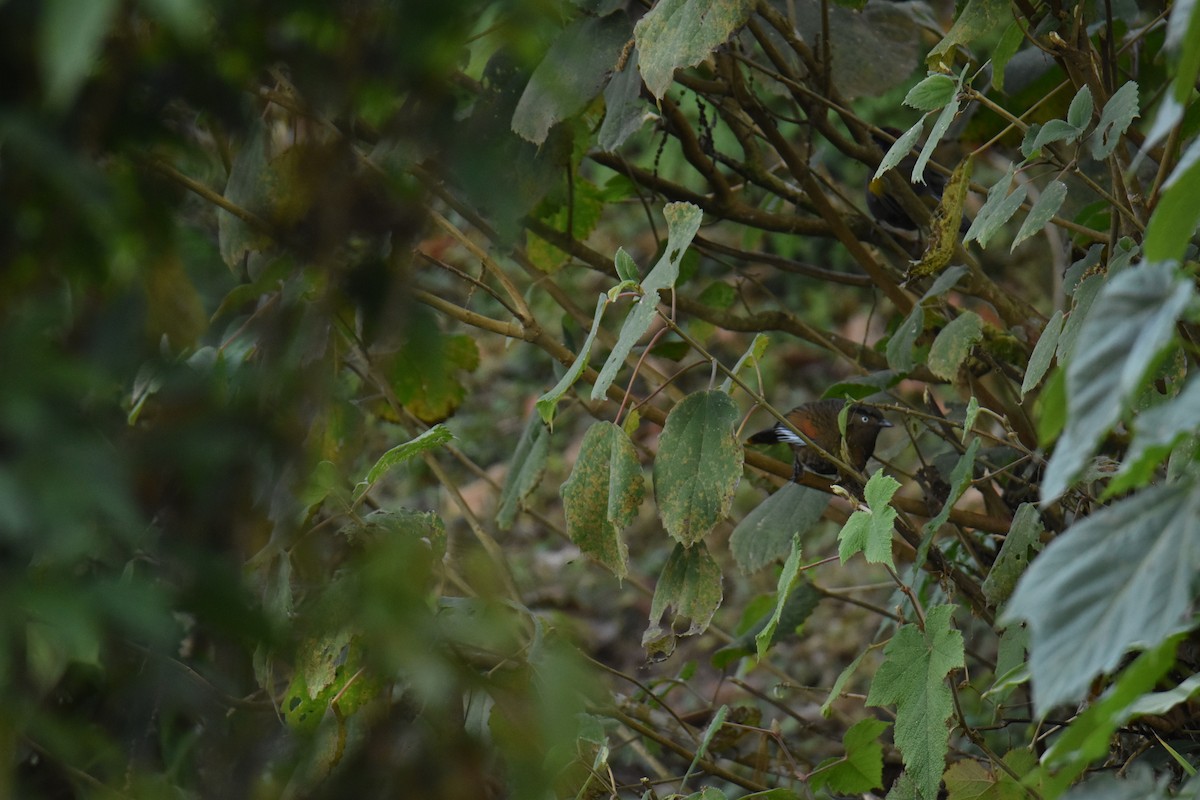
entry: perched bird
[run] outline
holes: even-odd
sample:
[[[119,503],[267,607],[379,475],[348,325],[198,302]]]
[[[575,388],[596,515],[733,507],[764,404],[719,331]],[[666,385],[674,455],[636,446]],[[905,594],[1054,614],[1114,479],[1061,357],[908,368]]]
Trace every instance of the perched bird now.
[[[831,455],[841,458],[842,452],[838,419],[846,401],[839,399],[825,399],[800,405],[789,412],[786,416],[790,423]],[[874,452],[878,435],[883,428],[892,427],[878,409],[860,404],[852,404],[848,413],[846,424],[846,449],[849,464],[861,473]],[[827,475],[836,474],[839,469],[781,422],[770,428],[754,434],[747,441],[752,444],[769,444],[783,442],[790,445],[794,454],[794,466],[793,479],[798,478],[806,467],[814,472]]]
[[[865,194],[868,210],[876,220],[898,230],[915,231],[919,228],[897,199],[887,192],[887,182],[883,176],[869,180]],[[946,187],[946,179],[941,174],[926,168],[923,173],[924,183],[909,183],[918,198],[928,197],[939,203]],[[894,168],[905,181],[910,181],[917,158],[909,154]],[[886,153],[891,147],[893,142],[874,134],[873,139]],[[966,233],[972,222],[964,217],[960,224],[960,233]],[[898,139],[903,132],[894,128],[888,127],[881,129]]]

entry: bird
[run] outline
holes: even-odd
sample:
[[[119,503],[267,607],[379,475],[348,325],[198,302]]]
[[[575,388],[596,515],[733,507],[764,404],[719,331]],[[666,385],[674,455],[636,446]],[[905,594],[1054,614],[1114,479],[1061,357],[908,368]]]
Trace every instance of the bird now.
[[[878,221],[895,229],[906,231],[917,231],[919,227],[896,198],[887,192],[887,183],[883,175],[868,181],[865,195],[868,212]],[[911,183],[911,177],[917,159],[909,153],[895,168],[919,198],[929,197],[939,203],[946,187],[946,180],[944,176],[927,168],[922,173],[924,183]],[[894,143],[876,133],[871,135],[877,145],[887,152]],[[898,138],[904,133],[896,128],[886,127],[881,129],[894,138]],[[966,234],[972,222],[964,217],[960,223],[959,233]]]
[[[824,399],[803,404],[789,411],[785,416],[793,426],[831,455],[843,458],[838,420],[846,401],[839,399]],[[893,426],[877,408],[856,403],[850,406],[846,421],[846,449],[847,463],[861,473],[874,452],[880,430]],[[772,427],[755,433],[746,441],[750,444],[788,443],[794,452],[793,480],[797,480],[806,468],[821,475],[836,475],[839,471],[837,466],[820,454],[783,423],[779,422]]]

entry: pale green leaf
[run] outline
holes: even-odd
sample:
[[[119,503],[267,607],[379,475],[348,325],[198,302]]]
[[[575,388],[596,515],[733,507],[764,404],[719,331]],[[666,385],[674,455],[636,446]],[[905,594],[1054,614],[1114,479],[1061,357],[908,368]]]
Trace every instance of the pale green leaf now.
[[[903,159],[907,157],[912,149],[916,144],[923,132],[923,121],[918,121],[899,137],[886,152],[884,157],[871,180],[877,180],[887,172],[897,166]]]
[[[720,568],[702,541],[688,547],[677,543],[659,576],[651,604],[650,623],[642,638],[642,644],[651,660],[661,660],[673,652],[679,620],[687,619],[690,625],[682,636],[698,635],[706,630],[723,597]],[[664,628],[662,622],[668,610],[672,611],[670,623]]]
[[[734,492],[741,476],[744,453],[734,434],[740,413],[728,394],[717,390],[692,393],[673,408],[664,424],[654,468],[654,487],[660,515],[668,533],[685,546],[700,541],[728,513]]]
[[[624,67],[612,77],[604,91],[605,116],[597,137],[597,143],[603,151],[612,152],[621,146],[630,136],[641,128],[647,119],[647,110],[641,98],[642,77],[639,67],[639,51],[635,46],[631,51]]]
[[[916,304],[890,338],[887,344],[885,353],[889,367],[901,373],[909,373],[915,365],[913,350],[916,339],[924,329],[924,309],[920,304]]]
[[[770,341],[766,334],[758,333],[747,350],[738,360],[732,370],[733,375],[739,375],[744,368],[751,365],[757,367],[761,360]],[[722,392],[732,393],[733,383],[732,377],[727,377],[721,387]],[[721,283],[713,285],[726,286],[728,284]]]
[[[622,429],[608,422],[598,422],[589,428],[581,445],[579,455],[570,476],[561,488],[567,532],[573,542],[620,578],[627,573],[627,547],[620,535],[632,520],[644,496],[644,479],[634,446]]]
[[[1033,204],[1011,245],[1010,252],[1014,250],[1019,244],[1042,230],[1059,210],[1067,195],[1067,185],[1060,181],[1051,181]]]
[[[1121,137],[1139,114],[1139,98],[1138,85],[1133,81],[1128,81],[1112,94],[1105,105],[1095,131],[1091,134],[1091,152],[1094,158],[1101,160],[1107,158],[1115,149]]]
[[[1022,576],[1001,620],[1006,624],[1025,619],[1030,630],[1030,658],[1035,700],[1039,712],[1082,698],[1094,677],[1115,669],[1128,649],[1136,645],[1156,645],[1180,626],[1188,614],[1200,565],[1200,540],[1195,535],[1195,520],[1200,517],[1200,485],[1195,482],[1152,486],[1100,510],[1067,529],[1044,549]]]
[[[1068,416],[1066,426],[1047,467],[1041,495],[1044,503],[1059,497],[1083,470],[1100,440],[1111,430],[1134,395],[1141,389],[1143,379],[1175,337],[1175,324],[1195,293],[1191,281],[1179,277],[1170,263],[1158,263],[1125,270],[1107,282],[1083,322],[1079,334],[1079,346],[1066,365]]]
[[[1066,120],[1068,124],[1077,129],[1082,130],[1090,124],[1094,105],[1094,100],[1090,88],[1085,84],[1078,90],[1069,107]]]
[[[956,96],[943,108],[935,120],[918,156],[909,179],[914,184],[924,184],[927,165],[940,141],[957,115],[961,105]],[[969,165],[972,160],[968,158],[965,163]]]
[[[909,91],[904,99],[904,104],[921,111],[929,111],[942,108],[954,98],[958,90],[958,82],[945,74],[935,73],[928,76],[913,87]]]
[[[643,297],[635,304],[622,327],[618,340],[601,370],[591,394],[591,400],[603,399],[630,351],[646,332],[656,315],[660,292],[674,286],[679,274],[680,264],[687,249],[699,228],[702,217],[701,209],[689,203],[670,203],[663,209],[668,226],[668,239],[667,246],[662,256],[642,283]]]
[[[706,58],[744,24],[754,6],[753,0],[660,0],[636,24],[634,34],[640,54],[640,69],[647,88],[655,98],[662,98],[670,86],[676,69],[693,66]]]
[[[1025,372],[1021,388],[1021,395],[1025,395],[1039,384],[1049,368],[1055,353],[1063,327],[1064,315],[1060,308],[1052,316],[1043,329],[1031,355]]]
[[[586,367],[608,300],[606,294],[601,294],[598,299],[591,327],[578,355],[555,387],[537,399],[536,408],[541,419],[547,426],[552,426],[559,402],[564,393],[573,386]]]

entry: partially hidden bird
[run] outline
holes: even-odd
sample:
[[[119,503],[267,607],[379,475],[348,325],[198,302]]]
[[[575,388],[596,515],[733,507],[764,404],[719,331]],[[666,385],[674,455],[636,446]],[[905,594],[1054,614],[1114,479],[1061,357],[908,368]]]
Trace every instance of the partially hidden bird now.
[[[888,192],[884,176],[869,179],[865,194],[868,210],[876,220],[898,230],[916,231],[920,228],[897,199]],[[922,174],[923,182],[911,183],[911,177],[917,159],[910,153],[894,168],[910,186],[919,198],[929,197],[936,202],[940,202],[946,186],[946,179],[940,174],[926,167]],[[877,145],[887,153],[894,143],[874,133],[873,138]],[[904,132],[894,128],[887,127],[881,130],[898,139]],[[960,223],[960,233],[966,233],[972,222],[964,217]]]
[[[843,458],[838,418],[847,401],[839,399],[825,399],[802,404],[784,415],[795,429],[805,434],[822,449],[835,457]],[[877,408],[855,403],[850,406],[846,422],[846,462],[861,474],[874,452],[880,430],[893,426]],[[779,422],[772,427],[753,434],[747,441],[751,444],[788,443],[794,453],[793,479],[798,478],[806,468],[819,474],[832,475],[839,471],[836,465],[824,457],[784,424]]]

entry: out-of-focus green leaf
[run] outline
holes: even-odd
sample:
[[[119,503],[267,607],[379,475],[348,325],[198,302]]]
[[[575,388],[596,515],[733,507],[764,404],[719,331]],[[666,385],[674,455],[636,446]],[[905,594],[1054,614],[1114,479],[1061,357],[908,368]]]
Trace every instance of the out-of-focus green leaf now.
[[[670,203],[663,209],[668,225],[668,243],[663,255],[642,283],[643,296],[633,307],[623,325],[616,344],[601,369],[591,395],[592,400],[602,399],[632,348],[647,330],[655,317],[661,291],[675,286],[683,256],[699,228],[702,217],[701,209],[689,203]]]
[[[1042,549],[1040,538],[1044,530],[1036,506],[1025,502],[1018,507],[998,555],[982,585],[984,596],[992,606],[999,607],[1012,593],[1019,579],[1029,565],[1031,552],[1036,553]]]
[[[603,17],[581,16],[559,33],[543,59],[533,73],[516,107],[512,121],[513,131],[535,144],[543,143],[553,125],[578,113],[598,94],[615,68],[618,57],[631,32],[626,14],[611,14]]]
[[[863,552],[868,563],[883,563],[894,568],[892,553],[893,524],[897,516],[896,510],[890,506],[890,500],[900,486],[898,481],[879,470],[869,478],[864,490],[866,508],[860,508],[852,514],[839,534],[839,557],[843,564],[856,553]]]
[[[1134,420],[1134,437],[1120,470],[1105,490],[1105,497],[1113,497],[1150,482],[1155,469],[1181,441],[1195,434],[1200,426],[1200,378],[1192,376],[1178,396],[1143,412]]]
[[[655,98],[661,99],[670,87],[676,69],[695,65],[704,59],[744,24],[754,6],[753,0],[661,0],[636,23],[634,34],[640,54],[640,69],[647,87]]]
[[[1042,502],[1049,502],[1062,494],[1082,470],[1097,445],[1119,419],[1161,353],[1173,341],[1175,324],[1195,293],[1191,282],[1177,276],[1172,263],[1155,263],[1123,271],[1105,284],[1079,330],[1079,346],[1066,365],[1068,415],[1066,428],[1047,467],[1042,490]]]
[[[925,565],[936,534],[948,518],[953,507],[969,487],[974,473],[974,462],[980,446],[981,438],[975,437],[965,451],[959,458],[951,472],[947,497],[937,515],[928,521],[922,528],[922,539],[916,554],[915,563]]]
[[[1121,137],[1139,114],[1139,98],[1138,85],[1133,81],[1128,81],[1112,94],[1106,103],[1096,128],[1091,137],[1091,152],[1093,157],[1099,160],[1107,158],[1115,149]]]
[[[1194,201],[1200,191],[1200,138],[1196,138],[1182,155],[1164,185],[1164,190],[1148,224],[1144,242],[1146,258],[1153,261],[1179,259],[1184,253],[1188,242],[1200,225],[1200,204]]]
[[[507,476],[500,495],[496,518],[497,526],[502,530],[510,529],[523,501],[539,484],[543,475],[550,442],[550,432],[537,414],[531,414],[528,418],[520,439],[509,463]]]
[[[698,542],[728,513],[741,474],[744,454],[733,433],[740,415],[736,406],[727,394],[718,390],[692,393],[673,408],[667,418],[660,439],[654,470],[654,488],[660,516],[668,533],[685,546]]]
[[[938,69],[954,63],[954,49],[960,47],[968,47],[980,37],[990,37],[999,29],[1011,21],[1011,12],[1008,5],[1000,0],[969,0],[957,17],[953,25],[943,38],[926,56],[926,66],[931,69]]]
[[[439,447],[452,441],[455,437],[444,425],[438,424],[425,431],[413,439],[391,448],[380,457],[368,472],[363,482],[356,488],[355,497],[359,497],[393,467],[419,454]]]
[[[833,703],[840,697],[845,685],[857,670],[863,659],[869,651],[869,649],[858,654],[839,674],[831,688],[830,692],[820,709],[822,716],[827,719],[831,716]]]
[[[945,680],[950,671],[963,666],[963,635],[952,627],[953,605],[939,605],[928,610],[923,629],[914,623],[901,626],[885,650],[885,659],[874,677],[866,703],[872,706],[894,703],[897,711],[894,739],[901,752],[906,770],[913,780],[923,800],[935,800],[944,767],[949,737],[947,722],[953,710],[951,691]]]
[[[924,328],[924,309],[920,304],[916,304],[890,338],[887,344],[885,353],[889,367],[900,373],[909,373],[915,365],[913,350],[916,340]]]
[[[568,233],[570,240],[583,241],[590,236],[600,219],[605,207],[601,191],[589,181],[578,178],[573,181],[574,192],[570,203],[561,204],[552,214],[541,218],[549,227],[557,231]],[[554,273],[571,258],[567,253],[531,232],[527,237],[526,253],[534,265],[548,273]],[[571,230],[566,231],[569,223]]]
[[[782,610],[776,622],[774,632],[769,644],[773,645],[785,637],[792,634],[810,617],[822,598],[822,593],[809,582],[801,580],[787,597]],[[769,602],[769,611],[763,613],[749,629],[714,654],[711,661],[716,669],[725,669],[736,659],[757,653],[757,637],[774,617],[774,602]],[[771,597],[763,597],[764,600],[771,601]]]
[[[409,334],[401,348],[393,354],[389,372],[391,383],[396,399],[419,419],[428,423],[440,422],[452,414],[465,398],[465,390],[458,377],[459,370],[471,372],[478,368],[480,356],[476,341],[467,334],[446,335],[441,332],[435,322],[427,324],[410,324],[407,330]]]
[[[1033,204],[1011,245],[1010,252],[1014,250],[1019,244],[1042,230],[1060,208],[1067,195],[1067,185],[1059,181],[1051,181]]]
[[[623,68],[614,75],[604,91],[605,116],[598,135],[597,142],[600,148],[608,152],[615,151],[634,133],[640,129],[646,120],[647,110],[641,99],[642,76],[639,66],[639,50],[633,47]]]
[[[765,334],[757,333],[747,351],[739,359],[732,370],[733,375],[739,375],[744,368],[750,365],[758,367],[770,341]],[[727,377],[721,387],[722,392],[731,393],[733,386],[733,377]],[[713,285],[726,286],[728,284],[720,283]]]
[[[1026,800],[1030,796],[1027,788],[1007,771],[1001,768],[991,768],[976,760],[964,759],[953,764],[947,769],[944,778],[948,794],[948,800]],[[1036,757],[1028,750],[1019,749],[1008,752],[1002,760],[1018,778],[1028,774],[1036,764]]]
[[[567,533],[580,548],[621,578],[627,573],[627,547],[621,537],[622,531],[632,520],[644,497],[644,481],[635,449],[622,429],[608,422],[597,422],[589,428],[570,476],[562,488]]]
[[[1194,521],[1200,513],[1200,485],[1194,481],[1149,487],[1091,515],[1058,536],[1033,562],[1021,578],[1003,614],[1002,622],[1026,621],[1030,630],[1030,662],[1036,706],[1040,711],[1080,699],[1095,676],[1115,669],[1126,651],[1135,645],[1156,646],[1183,624],[1195,591],[1200,559],[1200,544],[1194,534]]]
[[[827,759],[819,764],[810,775],[809,785],[812,790],[817,791],[826,787],[834,793],[846,795],[863,795],[882,786],[883,747],[878,738],[890,726],[888,722],[867,717],[855,723],[843,736],[844,755]]]
[[[775,492],[744,517],[730,536],[730,549],[740,568],[747,572],[755,571],[788,554],[794,536],[803,536],[821,517],[831,498],[829,494],[790,481]]]
[[[669,656],[674,650],[678,620],[687,619],[690,623],[683,636],[698,635],[706,630],[716,609],[720,606],[723,595],[720,567],[712,557],[702,541],[688,547],[677,543],[659,576],[651,604],[650,623],[642,638],[642,643],[650,660],[660,660]],[[665,630],[662,623],[668,609],[672,609],[672,618]]]
[[[96,65],[104,39],[108,33],[119,4],[116,0],[47,0],[42,6],[38,45],[41,65],[44,74],[46,99],[49,105],[56,109],[63,109],[72,102],[89,73]]]
[[[971,350],[982,338],[983,321],[974,311],[963,311],[946,325],[939,333],[932,345],[927,362],[930,369],[936,376],[952,381],[956,376],[960,367],[970,354]]]

